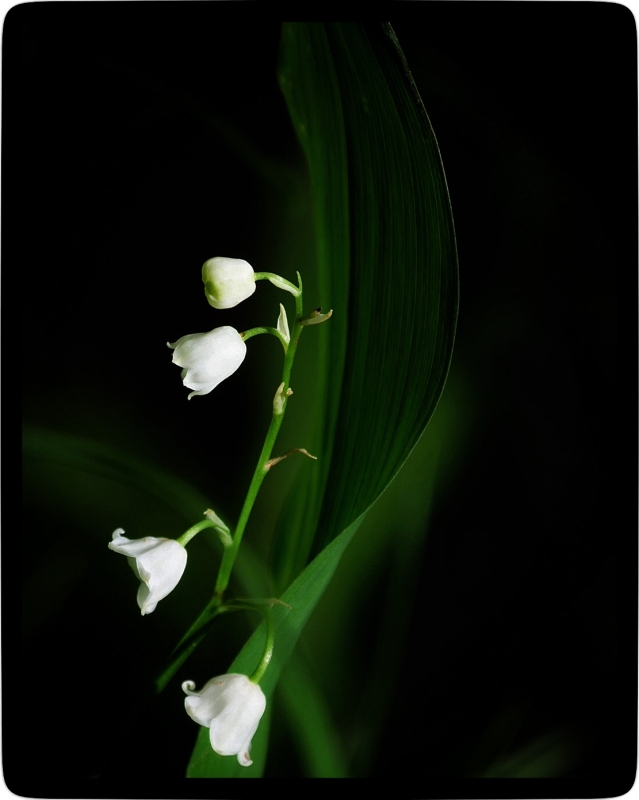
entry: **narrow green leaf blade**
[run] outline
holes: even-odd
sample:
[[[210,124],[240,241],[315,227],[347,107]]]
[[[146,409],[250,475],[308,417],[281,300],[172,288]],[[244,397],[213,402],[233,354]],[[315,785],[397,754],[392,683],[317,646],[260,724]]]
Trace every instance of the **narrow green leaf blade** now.
[[[330,581],[343,553],[361,522],[361,517],[324,549],[293,583],[280,599],[291,608],[273,607],[276,646],[272,660],[260,684],[268,700],[272,695],[281,673],[311,613]],[[235,758],[217,756],[211,748],[208,728],[201,729],[187,772],[187,777],[257,777],[262,774],[266,756],[267,742],[264,727],[260,724],[251,752],[253,763],[250,767],[241,767]],[[230,667],[228,672],[251,674],[259,661],[264,649],[266,638],[265,624],[261,623]]]
[[[339,737],[333,726],[328,708],[320,689],[312,678],[305,663],[296,652],[289,661],[283,677],[278,686],[279,694],[293,734],[293,738],[304,763],[307,777],[326,778],[341,778],[348,777],[348,770],[345,757],[339,743]]]

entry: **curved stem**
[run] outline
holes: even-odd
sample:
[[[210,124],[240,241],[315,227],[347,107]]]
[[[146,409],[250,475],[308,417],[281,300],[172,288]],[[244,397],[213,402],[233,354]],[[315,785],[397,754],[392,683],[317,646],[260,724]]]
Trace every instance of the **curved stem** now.
[[[268,272],[255,272],[254,277],[255,281],[262,280],[268,280],[273,284],[282,289],[292,294],[297,298],[301,295],[302,290],[301,283],[298,288],[291,282],[276,274]]]
[[[198,533],[202,530],[208,527],[216,527],[214,522],[209,519],[205,519],[189,528],[186,532],[179,537],[176,541],[184,546]]]
[[[285,354],[287,350],[287,342],[279,331],[275,328],[268,326],[262,326],[253,328],[243,332],[240,335],[244,342],[256,335],[267,333],[272,335],[278,338],[284,348]]]
[[[266,627],[266,645],[260,662],[254,672],[249,678],[251,682],[258,684],[267,668],[273,655],[274,643],[274,626],[273,615],[270,606],[262,609],[265,615]]]

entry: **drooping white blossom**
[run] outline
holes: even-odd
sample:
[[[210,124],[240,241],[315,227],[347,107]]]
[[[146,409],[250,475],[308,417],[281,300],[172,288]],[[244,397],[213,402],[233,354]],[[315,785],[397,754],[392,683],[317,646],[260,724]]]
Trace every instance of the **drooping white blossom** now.
[[[193,390],[188,396],[188,400],[195,395],[204,395],[210,393],[218,384],[236,371],[246,357],[246,344],[236,329],[229,326],[222,326],[207,333],[191,334],[182,337],[174,343],[166,343],[174,350],[172,361],[179,366],[183,367],[181,375],[184,385]]]
[[[260,687],[249,679],[246,675],[232,673],[212,678],[199,693],[195,691],[195,684],[191,681],[185,681],[182,685],[183,691],[188,695],[185,699],[185,708],[190,717],[199,724],[210,729],[210,742],[214,751],[223,756],[236,755],[240,764],[249,767],[252,763],[250,756],[251,741],[258,727],[266,706],[266,698]]]
[[[216,257],[206,261],[202,268],[202,279],[205,285],[205,294],[210,305],[217,309],[227,309],[235,306],[252,295],[256,288],[256,283],[253,268],[246,260],[221,257]]]
[[[186,567],[187,557],[186,549],[176,540],[164,538],[150,537],[134,540],[125,538],[123,528],[118,528],[113,533],[109,548],[118,553],[125,555],[135,574],[141,582],[137,595],[137,602],[143,616],[155,610],[157,603],[173,590],[182,576]]]

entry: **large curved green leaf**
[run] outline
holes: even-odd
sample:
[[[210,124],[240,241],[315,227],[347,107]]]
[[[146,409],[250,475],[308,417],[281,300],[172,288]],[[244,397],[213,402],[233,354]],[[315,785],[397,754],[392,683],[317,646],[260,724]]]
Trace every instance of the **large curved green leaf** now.
[[[312,447],[320,456],[317,470],[305,471],[282,520],[274,566],[279,588],[284,588],[306,563],[373,503],[402,465],[428,423],[443,388],[451,356],[456,322],[458,289],[455,237],[446,181],[435,136],[390,25],[356,23],[288,23],[283,28],[280,82],[308,162],[314,203],[320,295],[324,304],[334,309],[333,319],[321,329],[322,355],[316,367],[316,385],[322,394]]]
[[[362,518],[400,468],[421,435],[436,406],[446,378],[454,340],[458,292],[456,252],[453,224],[446,184],[436,139],[391,27],[385,24],[337,23],[286,23],[283,27],[280,82],[309,167],[316,225],[318,285],[323,304],[334,309],[333,318],[318,329],[320,355],[313,366],[318,403],[311,451],[321,456],[316,469],[303,470],[282,516],[273,564],[278,591],[291,610],[276,607],[276,653],[260,685],[270,698],[285,662]],[[253,767],[241,768],[235,759],[218,757],[210,748],[207,729],[202,729],[188,771],[189,777],[256,777],[263,773],[268,727],[262,724],[253,743]],[[265,633],[261,625],[229,669],[250,674],[261,656]]]

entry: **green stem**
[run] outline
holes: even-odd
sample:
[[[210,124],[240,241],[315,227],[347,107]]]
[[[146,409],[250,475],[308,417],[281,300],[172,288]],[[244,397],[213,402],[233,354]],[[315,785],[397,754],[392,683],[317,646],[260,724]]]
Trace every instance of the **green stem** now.
[[[233,537],[233,544],[225,548],[215,588],[214,600],[221,599],[228,585],[231,573],[252,509],[263,481],[268,471],[266,465],[269,460],[284,417],[286,405],[285,403],[281,413],[273,413],[261,453],[254,471]],[[291,370],[297,347],[303,327],[296,318],[290,341],[285,357],[281,381],[283,384],[282,393],[284,397],[289,387]]]
[[[215,527],[215,524],[211,520],[207,519],[192,526],[176,540],[179,543],[184,546],[198,533],[202,530],[208,527]]]
[[[268,272],[256,272],[254,275],[255,280],[268,280],[275,285],[293,294],[296,298],[300,296],[302,291],[301,280],[298,288],[289,281],[278,275]],[[298,274],[298,279],[299,277],[299,271]]]
[[[253,683],[258,684],[267,668],[273,655],[274,643],[274,626],[273,615],[270,607],[263,608],[266,624],[266,645],[260,662],[255,670],[249,679]]]
[[[285,353],[286,353],[288,345],[285,339],[277,329],[269,326],[262,326],[247,330],[240,334],[244,342],[256,335],[267,333],[275,336],[282,343]]]
[[[268,470],[266,464],[270,459],[273,447],[283,420],[286,407],[285,401],[279,413],[274,411],[258,461],[230,545],[223,548],[223,555],[215,587],[214,595],[173,651],[168,664],[159,675],[155,683],[156,689],[159,693],[204,637],[212,621],[221,611],[223,595],[228,586],[231,574],[248,521],[259,490]],[[299,295],[295,297],[296,311],[296,319],[291,334],[291,339],[285,354],[281,381],[283,399],[290,386],[290,377],[297,346],[304,326],[300,322],[303,316],[301,290]],[[199,523],[186,533],[199,526],[206,527],[205,523]],[[266,667],[267,661],[259,675],[258,680]],[[301,279],[298,272],[299,284],[301,289]]]

